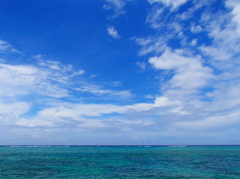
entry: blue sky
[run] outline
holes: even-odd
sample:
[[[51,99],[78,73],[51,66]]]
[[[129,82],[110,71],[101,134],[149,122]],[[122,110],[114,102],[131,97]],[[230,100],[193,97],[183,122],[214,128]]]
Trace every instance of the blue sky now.
[[[239,0],[94,0],[50,0],[9,0],[0,2],[0,144],[40,144],[92,145],[143,144],[167,145],[206,144],[240,144],[240,138],[240,4]]]

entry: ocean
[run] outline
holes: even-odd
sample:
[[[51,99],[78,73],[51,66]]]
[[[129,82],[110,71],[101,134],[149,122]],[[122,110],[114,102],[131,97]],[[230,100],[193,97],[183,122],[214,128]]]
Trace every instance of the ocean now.
[[[114,179],[157,178],[165,178],[169,179],[184,178],[202,178],[206,179],[210,178],[223,179],[240,179],[240,146],[0,146],[0,179],[11,179],[16,178],[31,179],[45,178],[88,179],[106,179],[110,178]]]

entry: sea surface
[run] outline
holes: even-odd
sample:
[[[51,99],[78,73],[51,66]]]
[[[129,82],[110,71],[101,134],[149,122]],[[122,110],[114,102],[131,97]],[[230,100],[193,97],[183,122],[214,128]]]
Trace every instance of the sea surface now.
[[[110,178],[115,179],[155,178],[165,178],[169,179],[178,178],[201,178],[206,179],[210,178],[223,179],[240,179],[240,146],[0,146],[0,179],[7,179],[18,178],[29,179],[46,178],[87,179],[106,179]]]

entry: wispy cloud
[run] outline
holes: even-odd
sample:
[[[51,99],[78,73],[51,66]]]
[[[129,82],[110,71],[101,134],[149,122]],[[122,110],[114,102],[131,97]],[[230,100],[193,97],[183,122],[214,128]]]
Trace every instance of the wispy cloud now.
[[[52,71],[51,67],[43,68],[39,66],[27,65],[9,65],[11,64],[0,63],[0,75],[1,73],[0,81],[3,85],[0,91],[0,94],[6,96],[28,95],[31,94],[40,94],[45,96],[56,97],[56,98],[68,96],[68,90],[62,87],[62,85],[66,84],[68,78],[65,73],[68,73],[61,69],[59,69]]]
[[[107,94],[111,96],[117,96],[127,98],[131,97],[133,95],[129,92],[131,91],[118,91],[110,90],[102,89],[102,87],[101,86],[93,85],[86,85],[88,86],[84,86],[80,88],[76,88],[76,90],[83,92],[87,92],[92,93],[98,95]]]
[[[182,54],[177,51],[178,52],[172,52],[168,50],[167,50],[159,57],[152,57],[149,59],[149,63],[153,65],[156,68],[162,70],[174,70],[174,74],[172,78],[168,83],[164,84],[163,84],[167,91],[165,92],[172,95],[176,95],[178,94],[183,95],[195,93],[200,89],[207,85],[207,81],[213,78],[212,70],[208,67],[204,67],[201,63],[201,59],[198,57],[191,56],[189,57]]]
[[[142,12],[140,16],[141,20],[137,22],[140,27],[147,28],[140,31],[131,30],[131,33],[137,32],[132,39],[140,46],[138,54],[133,47],[129,54],[133,59],[120,61],[129,65],[133,65],[128,68],[120,67],[132,72],[112,75],[115,67],[122,71],[119,66],[111,66],[111,72],[106,70],[105,76],[110,75],[109,79],[101,79],[103,69],[92,68],[89,66],[87,71],[67,63],[53,60],[43,55],[29,56],[22,54],[21,58],[17,59],[15,47],[6,41],[0,41],[0,52],[1,56],[0,63],[0,117],[1,131],[0,136],[7,141],[17,141],[24,135],[29,137],[33,143],[37,141],[52,143],[56,141],[61,143],[74,142],[81,144],[88,141],[92,137],[102,144],[107,141],[112,144],[127,138],[127,143],[136,141],[141,143],[161,141],[165,144],[169,142],[175,143],[181,141],[198,144],[201,142],[211,144],[223,142],[239,143],[239,128],[240,86],[239,82],[240,76],[240,29],[240,4],[238,0],[214,1],[203,0],[199,1],[175,0],[148,0],[148,9],[141,7]],[[127,12],[126,0],[107,0],[103,8],[113,10],[112,20]],[[123,29],[124,18],[119,18],[117,28],[110,26],[104,31],[114,39],[122,38],[117,30]],[[137,69],[144,70],[144,73],[136,73]],[[9,138],[4,138],[5,132]],[[137,93],[136,87],[140,89]],[[103,58],[99,57],[98,62]],[[106,28],[106,23],[102,27]],[[60,137],[64,132],[64,137]],[[88,71],[93,69],[97,71]],[[132,55],[136,52],[136,56]]]
[[[144,55],[153,53],[158,54],[164,51],[167,47],[166,43],[170,37],[170,36],[167,35],[164,39],[162,36],[153,37],[155,36],[143,38],[135,38],[136,43],[140,45],[142,47],[140,51],[139,50],[139,55]]]
[[[162,112],[154,113],[171,122],[165,123],[166,129],[164,134],[171,135],[171,134],[186,135],[179,131],[185,131],[189,134],[196,130],[203,135],[211,135],[210,131],[214,131],[216,136],[223,136],[219,131],[220,127],[226,135],[230,130],[235,131],[240,122],[237,118],[238,114],[237,109],[240,104],[238,101],[240,97],[237,91],[240,90],[239,83],[237,82],[240,77],[239,66],[239,51],[240,47],[239,34],[239,1],[230,0],[226,2],[226,7],[230,11],[223,13],[220,11],[215,12],[203,11],[199,19],[195,19],[194,22],[188,25],[186,19],[191,19],[196,11],[204,6],[211,8],[212,2],[202,1],[196,4],[187,11],[178,13],[177,9],[181,4],[175,6],[174,12],[169,12],[172,19],[165,21],[165,15],[163,19],[164,6],[154,7],[147,17],[146,22],[151,27],[156,30],[156,35],[139,38],[135,38],[136,42],[141,46],[140,55],[147,55],[151,55],[148,61],[155,69],[159,70],[161,93],[170,99],[174,99],[180,101],[181,105],[174,108],[168,107]],[[162,3],[170,7],[174,5],[170,2],[156,1],[148,1],[153,4],[157,2]],[[181,44],[180,48],[169,45],[172,40]],[[177,120],[168,113],[170,112],[178,114]],[[181,24],[180,28],[173,28],[173,24]],[[170,13],[176,13],[172,17]],[[204,40],[202,39],[204,33]],[[166,26],[172,26],[171,28]]]
[[[14,124],[17,125],[29,127],[46,126],[50,127],[54,126],[70,124],[75,122],[79,122],[79,126],[86,127],[92,127],[96,128],[103,127],[110,127],[109,122],[111,121],[111,124],[115,124],[120,122],[126,125],[121,126],[123,129],[130,124],[134,125],[146,125],[154,123],[150,121],[142,121],[136,120],[132,121],[113,120],[109,121],[108,117],[104,117],[107,119],[101,119],[103,116],[112,114],[113,115],[117,114],[132,113],[147,111],[151,110],[155,108],[159,108],[167,106],[177,106],[181,104],[177,101],[171,101],[166,97],[159,97],[155,99],[154,103],[138,103],[131,105],[122,105],[124,106],[109,104],[84,104],[62,103],[58,103],[52,104],[52,107],[46,108],[38,112],[38,114],[31,119],[26,119],[22,118]],[[98,116],[101,120],[96,120]],[[94,117],[96,119],[90,119]]]
[[[200,25],[196,25],[192,24],[191,27],[191,32],[196,33],[198,33],[202,31],[202,27]]]
[[[163,8],[155,7],[154,7],[150,13],[148,15],[146,19],[146,22],[150,24],[152,28],[156,29],[162,26],[163,24],[163,18],[162,14],[164,10]]]
[[[204,119],[203,120],[178,122],[175,124],[176,126],[177,127],[194,131],[205,131],[213,128],[217,129],[216,128],[220,129],[227,126],[233,126],[237,124],[240,124],[240,121],[238,116],[240,115],[239,111],[234,111],[234,112],[227,114],[218,115],[210,117],[207,117]]]
[[[14,48],[13,47],[10,43],[6,42],[7,41],[0,40],[0,53],[10,53],[8,52],[13,53],[20,52]]]
[[[145,62],[141,62],[137,61],[137,66],[142,70],[146,70],[146,63]]]
[[[168,6],[172,7],[173,10],[177,8],[188,1],[189,0],[149,0],[147,1],[151,4],[156,3],[160,3],[166,5],[164,6]]]
[[[105,1],[109,4],[103,6],[104,9],[108,10],[112,10],[114,11],[114,15],[113,13],[112,18],[117,18],[119,15],[124,14],[125,14],[125,10],[124,12],[123,7],[124,7],[126,3],[125,4],[125,0],[107,0]]]
[[[116,39],[120,39],[120,37],[118,33],[118,32],[114,26],[110,26],[112,27],[108,27],[107,30],[108,34],[113,38]]]
[[[235,24],[236,22],[236,30],[240,35],[240,5],[239,1],[235,0],[227,0],[226,3],[226,5],[227,7],[232,9],[231,13],[233,17],[232,16],[232,20]]]

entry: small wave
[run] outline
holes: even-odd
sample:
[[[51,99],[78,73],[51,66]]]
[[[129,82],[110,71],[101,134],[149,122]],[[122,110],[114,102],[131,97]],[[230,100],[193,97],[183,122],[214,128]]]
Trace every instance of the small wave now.
[[[170,147],[188,147],[185,145],[175,145],[173,146],[167,146]]]
[[[23,147],[21,146],[8,146],[11,147]]]

